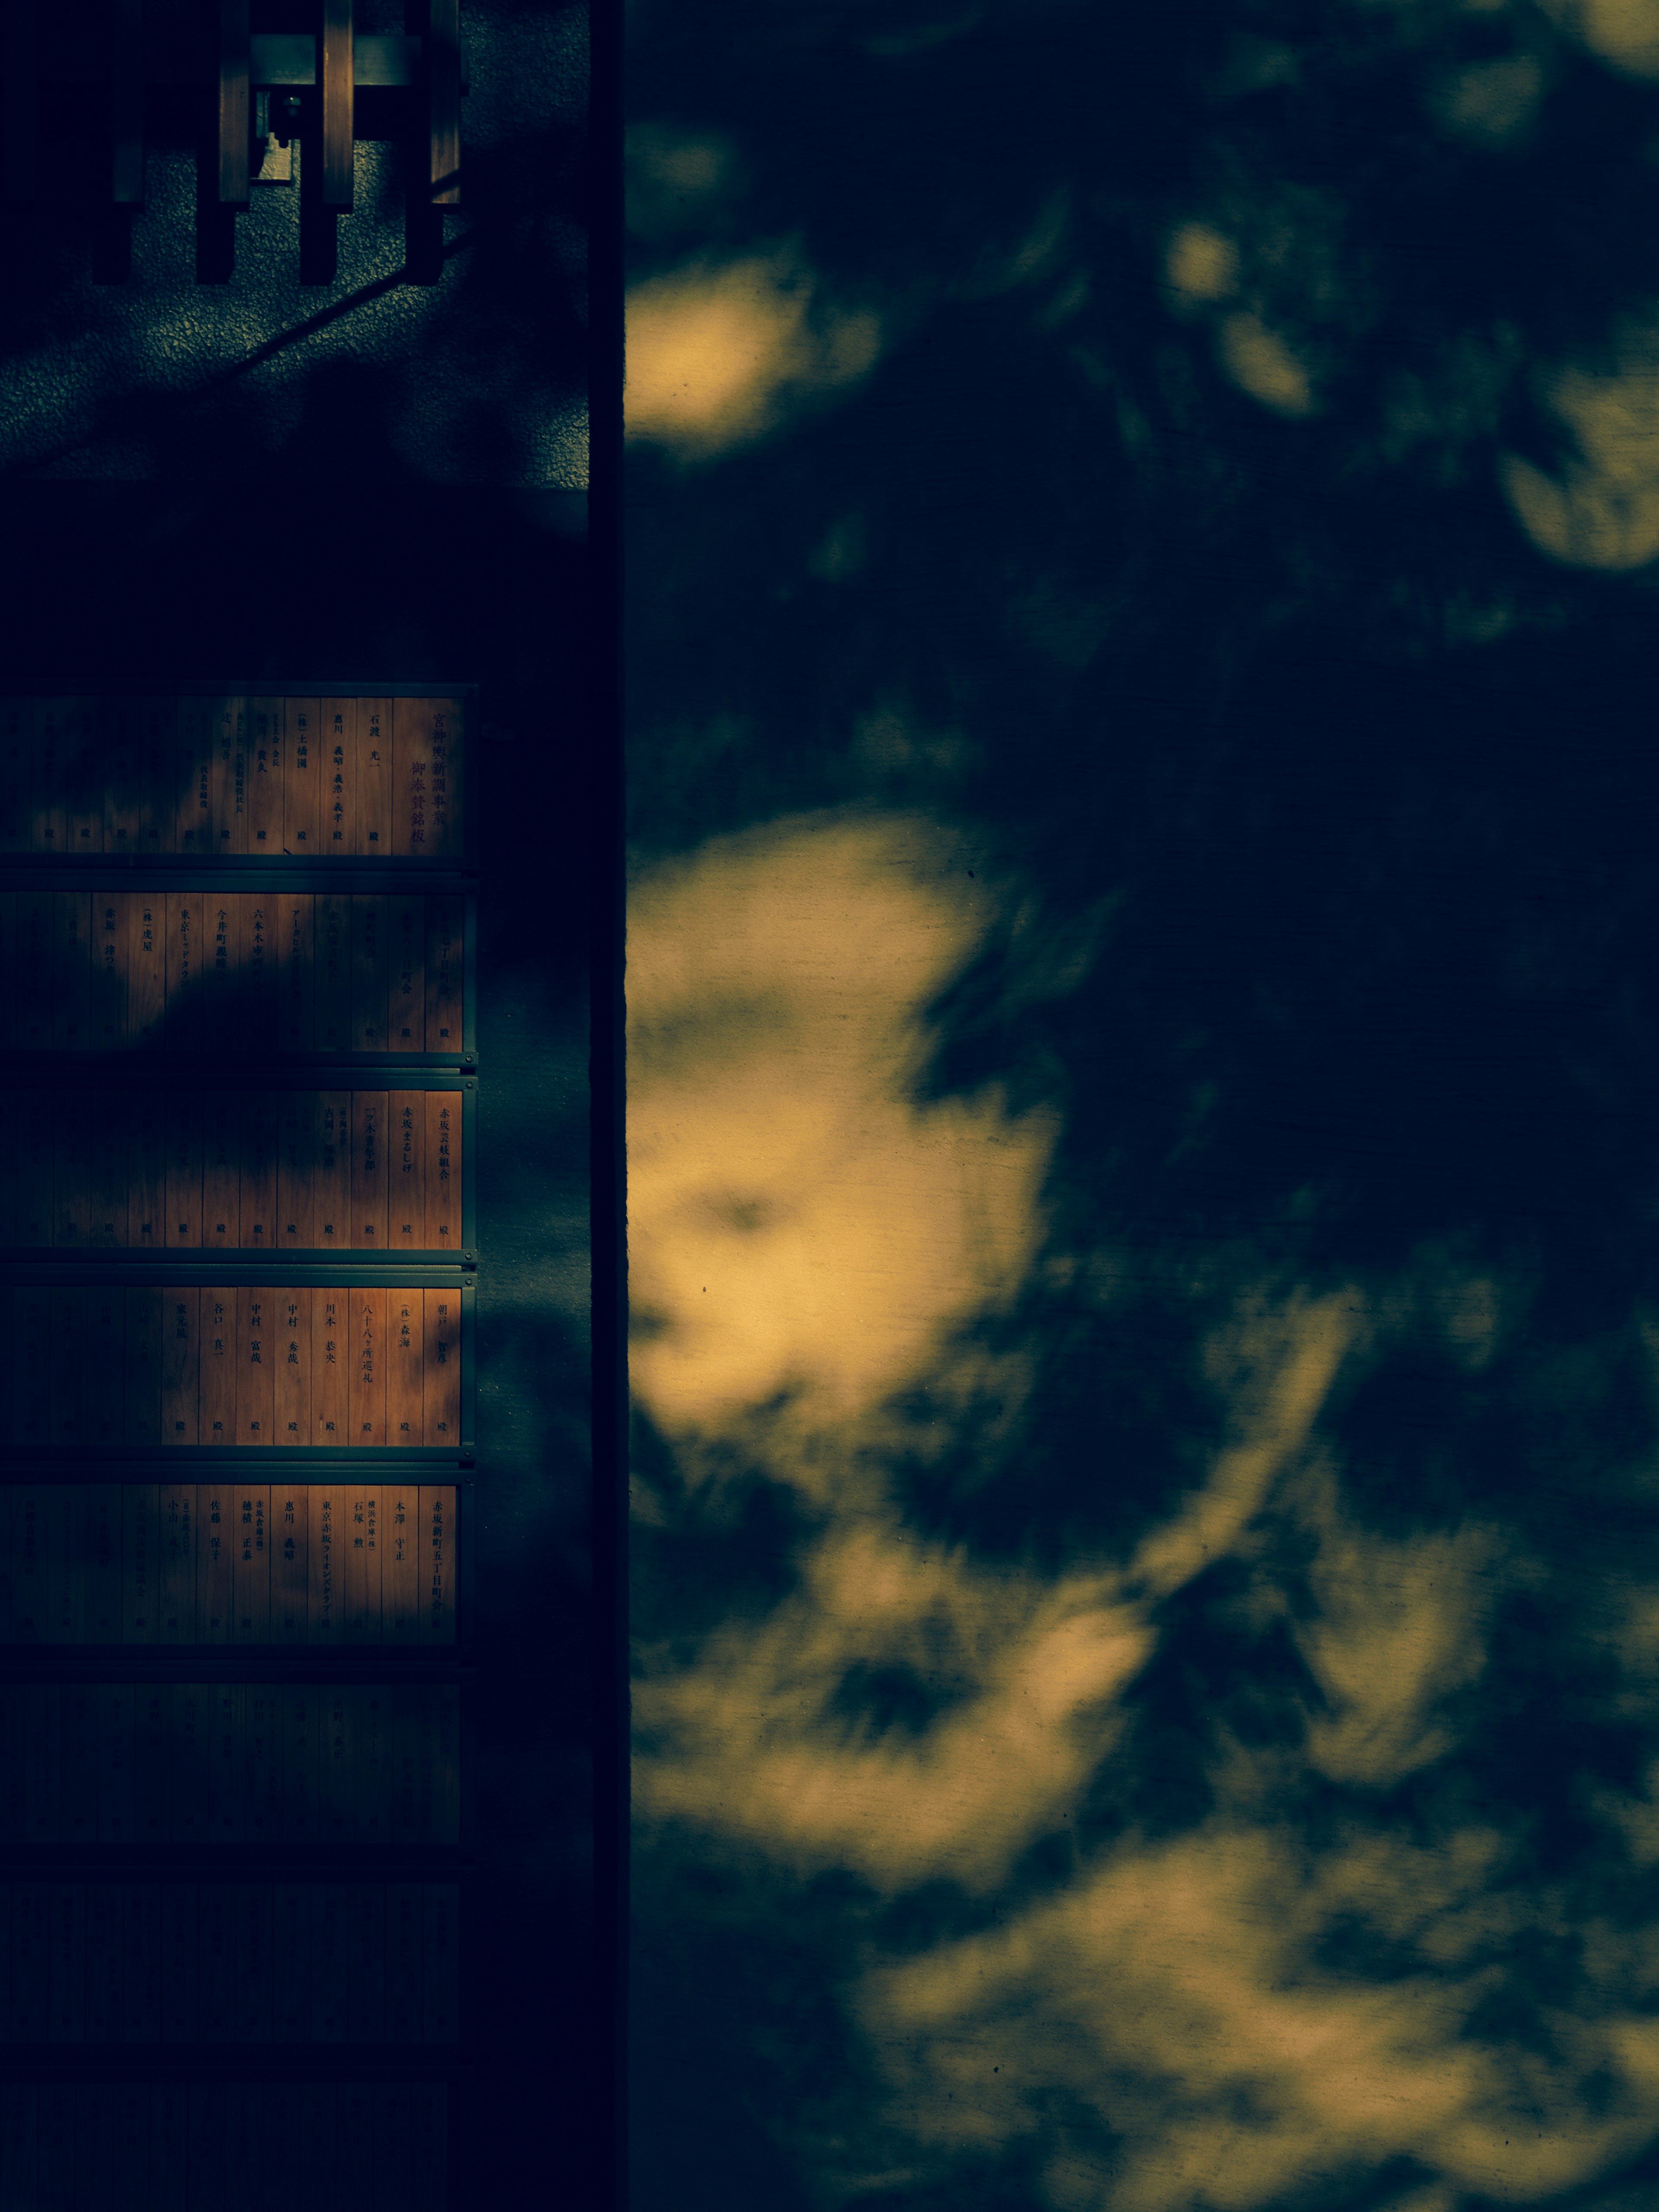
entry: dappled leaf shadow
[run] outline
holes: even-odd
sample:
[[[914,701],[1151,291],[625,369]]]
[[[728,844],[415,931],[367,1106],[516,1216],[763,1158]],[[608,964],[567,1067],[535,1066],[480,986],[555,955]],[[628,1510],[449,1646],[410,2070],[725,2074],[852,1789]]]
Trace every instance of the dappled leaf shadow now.
[[[682,1026],[721,1046],[735,1105],[685,1063],[643,1121],[707,1170],[708,1203],[634,1224],[636,1255],[672,1238],[684,1280],[641,1288],[638,1521],[639,1959],[652,2015],[639,2047],[642,2208],[763,2191],[802,2203],[1382,2207],[1635,2203],[1652,2175],[1652,1598],[1655,899],[1650,599],[1634,455],[1650,407],[1654,88],[1577,30],[1510,12],[975,9],[828,7],[760,25],[716,5],[641,19],[635,78],[641,284],[779,249],[830,298],[874,303],[884,349],[863,382],[690,458],[645,427],[632,467],[632,823],[645,886],[716,868],[737,831],[784,896],[799,823],[936,821],[995,909],[866,1106],[1054,1112],[1038,1250],[1012,1304],[958,1316],[878,1402],[810,1422],[812,1351],[719,1406],[664,1388],[664,1344],[725,1289],[704,1373],[739,1371],[738,1345],[786,1340],[794,1285],[837,1348],[876,1319],[895,1338],[940,1279],[939,1219],[872,1266],[849,1239],[862,1188],[832,1143],[798,1146],[793,1215],[818,1222],[793,1274],[763,1263],[790,1209],[755,1210],[802,1094],[817,1107],[860,1056],[871,965],[821,896],[750,953],[750,1036],[686,952]],[[1268,1474],[1262,1382],[1315,1312],[1352,1334]],[[1504,484],[1509,453],[1589,504],[1556,544]],[[837,981],[842,1066],[803,1014],[807,968]],[[679,932],[699,949],[741,903],[731,890]],[[1113,1676],[1113,1636],[1146,1644]]]

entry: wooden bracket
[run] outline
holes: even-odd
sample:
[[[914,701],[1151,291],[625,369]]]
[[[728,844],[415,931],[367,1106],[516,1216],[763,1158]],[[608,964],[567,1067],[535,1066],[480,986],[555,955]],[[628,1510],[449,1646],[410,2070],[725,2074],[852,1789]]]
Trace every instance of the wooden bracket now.
[[[334,212],[349,213],[353,204],[355,71],[351,0],[322,0],[322,33],[320,38],[322,205]]]
[[[320,32],[253,33],[250,0],[200,0],[216,53],[216,119],[209,135],[210,199],[228,211],[249,205],[254,93],[279,88],[313,88],[302,137],[319,175],[319,205],[332,214],[349,214],[353,203],[353,152],[359,88],[399,88],[408,102],[410,151],[409,202],[411,216],[460,204],[460,103],[465,87],[459,32],[459,0],[407,0],[407,29],[401,34],[355,33],[352,0],[319,0]],[[145,193],[145,101],[147,87],[202,83],[185,59],[176,67],[146,53],[146,0],[106,0],[104,52],[81,48],[64,80],[94,94],[93,113],[102,110],[107,137],[101,167],[110,204],[117,209],[141,209]],[[0,0],[0,201],[15,205],[38,198],[43,13],[64,0]]]
[[[461,82],[459,0],[427,0],[427,19],[422,49],[422,81],[428,149],[428,204],[436,207],[458,206],[460,201],[460,111]]]
[[[218,83],[218,200],[222,206],[246,207],[249,198],[251,130],[250,18],[249,0],[219,0]]]

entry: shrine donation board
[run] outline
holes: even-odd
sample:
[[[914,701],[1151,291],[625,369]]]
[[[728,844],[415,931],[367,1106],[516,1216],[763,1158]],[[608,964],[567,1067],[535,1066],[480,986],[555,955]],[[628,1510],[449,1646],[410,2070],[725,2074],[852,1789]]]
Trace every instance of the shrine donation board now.
[[[21,1050],[71,1054],[114,1052],[264,1060],[319,1054],[461,1055],[467,1035],[465,902],[459,895],[198,887],[135,889],[110,885],[0,891],[0,1035]]]
[[[232,2207],[238,2212],[368,2212],[368,2208],[394,2204],[403,2212],[444,2212],[451,2203],[447,2085],[443,2081],[356,2081],[344,2057],[326,2076],[253,2083],[230,2079],[41,2080],[0,2085],[0,2204],[105,2206],[113,2200],[101,2193],[112,2172],[121,2176],[121,2212],[180,2212],[187,2207]]]
[[[305,861],[395,858],[459,862],[463,848],[464,702],[460,696],[268,696],[236,693],[118,696],[104,694],[9,697],[0,702],[0,851],[82,858],[110,854],[202,859],[287,858]]]
[[[22,1068],[0,1180],[0,1770],[18,1778],[0,1819],[0,2208],[118,2170],[125,2203],[447,2208],[456,2203],[457,2118],[469,2063],[468,1665],[475,1070],[469,973],[476,931],[466,830],[470,690],[303,684],[266,694],[232,684],[122,693],[69,683],[0,700],[0,1030]]]
[[[306,1252],[345,1251],[459,1252],[465,1123],[472,1094],[449,1090],[137,1090],[126,1087],[27,1092],[0,1167],[0,1243],[73,1250]]]

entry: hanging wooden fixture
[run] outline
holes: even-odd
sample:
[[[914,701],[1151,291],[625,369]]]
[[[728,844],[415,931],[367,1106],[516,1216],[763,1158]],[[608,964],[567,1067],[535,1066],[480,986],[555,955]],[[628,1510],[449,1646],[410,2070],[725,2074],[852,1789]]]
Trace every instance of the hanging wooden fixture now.
[[[187,55],[158,56],[146,39],[145,0],[104,0],[106,96],[99,100],[94,60],[93,112],[101,106],[104,147],[97,195],[111,208],[136,211],[144,206],[147,95],[160,90],[174,99],[192,84],[200,94],[211,188],[221,210],[244,210],[249,204],[265,135],[256,126],[276,104],[284,140],[299,137],[319,180],[307,190],[331,216],[349,216],[359,92],[396,94],[402,110],[410,233],[423,223],[428,233],[442,210],[460,205],[460,96],[464,91],[459,0],[407,0],[404,32],[398,34],[359,34],[354,28],[352,0],[314,0],[311,27],[273,33],[252,30],[250,0],[204,0],[200,30],[210,33],[217,83],[209,84],[199,59],[210,48],[202,40],[195,67]],[[35,201],[40,194],[44,132],[43,91],[71,83],[84,96],[87,47],[77,40],[59,58],[56,0],[0,0],[0,199],[16,206]]]

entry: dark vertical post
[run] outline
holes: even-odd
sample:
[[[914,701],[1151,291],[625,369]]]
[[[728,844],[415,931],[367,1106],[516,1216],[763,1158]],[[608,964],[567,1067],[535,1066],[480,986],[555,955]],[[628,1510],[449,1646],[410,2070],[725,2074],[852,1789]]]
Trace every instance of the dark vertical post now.
[[[37,122],[36,71],[36,0],[3,0],[3,148],[0,151],[0,183],[5,201],[14,203],[33,199]]]
[[[250,112],[250,0],[220,0],[217,162],[217,198],[222,206],[244,206],[249,198]]]
[[[320,44],[320,92],[323,181],[321,196],[323,206],[338,212],[350,212],[353,203],[355,74],[353,43],[353,12],[351,0],[322,0],[322,32]]]
[[[459,205],[460,87],[459,0],[428,0],[427,31],[423,45],[423,70],[427,99],[429,149],[428,204],[435,207]]]
[[[118,206],[142,206],[144,187],[144,104],[143,35],[143,0],[111,0],[110,35],[112,159],[111,187],[112,201]]]

